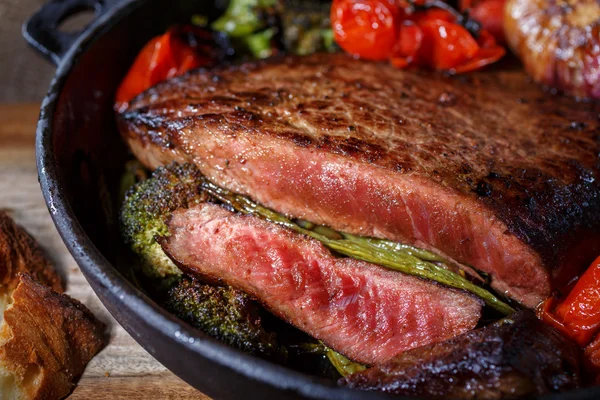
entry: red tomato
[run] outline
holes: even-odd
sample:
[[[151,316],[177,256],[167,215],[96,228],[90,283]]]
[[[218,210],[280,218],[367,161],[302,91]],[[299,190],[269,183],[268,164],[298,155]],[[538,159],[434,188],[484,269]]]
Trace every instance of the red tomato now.
[[[600,256],[580,278],[575,286],[563,302],[556,307],[556,316],[562,320],[566,328],[572,332],[571,337],[583,346],[589,343],[600,325]]]
[[[470,9],[470,15],[476,20],[481,23],[482,27],[494,36],[498,43],[504,44],[505,42],[503,27],[504,8],[506,0],[481,0],[477,1],[469,0],[462,0],[460,4],[460,10]]]
[[[414,22],[406,19],[400,27],[398,33],[398,40],[392,49],[392,53],[390,59],[391,64],[398,68],[404,68],[410,65],[414,60],[417,55],[422,43],[423,37],[423,33],[420,27]]]
[[[473,71],[495,62],[502,58],[506,53],[505,48],[498,46],[492,46],[494,47],[483,48],[483,47],[479,49],[473,58],[458,66],[453,68],[453,73],[463,73]]]
[[[590,379],[590,381],[597,385],[600,385],[600,335],[597,335],[595,339],[584,349],[584,362],[585,370]]]
[[[116,96],[117,108],[125,107],[127,102],[150,86],[152,80],[153,68],[150,68],[155,58],[155,54],[159,52],[161,47],[161,43],[162,35],[149,41],[140,52],[134,62],[118,89]]]
[[[418,64],[425,65],[440,70],[450,70],[455,68],[469,60],[478,52],[479,48],[478,44],[468,31],[460,25],[439,19],[419,21],[419,25],[423,32],[423,41],[418,56]]]
[[[388,58],[396,41],[397,33],[397,20],[399,11],[393,0],[334,0],[331,10],[331,19],[335,39],[341,48],[350,53],[370,60],[383,60]]]
[[[130,69],[119,87],[115,97],[117,109],[125,108],[130,100],[145,90],[164,80],[181,74],[191,69],[207,64],[211,59],[201,56],[196,48],[186,43],[178,37],[178,33],[188,33],[189,29],[185,27],[173,29],[168,32],[149,41],[139,53]]]
[[[414,21],[405,21],[400,27],[398,34],[398,39],[392,50],[392,57],[395,58],[399,57],[408,59],[409,61],[413,59],[419,50],[423,40],[423,31]]]
[[[581,346],[585,346],[590,343],[593,337],[600,327],[600,258],[599,256],[579,279],[567,297],[553,309],[555,301],[551,298],[545,301],[538,310],[538,314],[541,319],[557,328],[576,342]]]
[[[442,9],[436,8],[432,8],[424,11],[419,12],[412,15],[411,19],[416,22],[431,21],[443,21],[452,23],[456,22],[456,18],[448,11]]]
[[[480,30],[478,38],[476,40],[480,47],[485,48],[493,47],[497,46],[497,43],[493,35],[492,35],[484,29]]]

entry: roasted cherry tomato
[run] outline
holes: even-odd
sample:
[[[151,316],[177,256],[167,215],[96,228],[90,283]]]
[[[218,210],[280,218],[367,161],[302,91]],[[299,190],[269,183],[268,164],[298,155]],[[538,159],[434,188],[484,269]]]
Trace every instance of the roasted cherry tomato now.
[[[184,39],[188,35],[198,34],[193,27],[175,27],[164,34],[149,41],[140,52],[118,89],[115,100],[117,109],[125,108],[130,100],[143,91],[166,79],[182,74],[191,69],[205,65],[211,61],[207,54],[201,55],[196,41],[190,42]]]
[[[461,0],[460,5],[461,12],[468,9],[471,17],[481,23],[483,28],[494,36],[498,43],[504,44],[505,40],[503,27],[504,9],[506,0]]]
[[[538,315],[541,319],[557,328],[580,345],[582,347],[588,345],[600,327],[600,258],[599,256],[579,279],[567,297],[556,305],[556,301],[553,297],[548,299],[538,308]]]
[[[424,11],[417,12],[409,17],[412,21],[419,23],[425,21],[443,21],[451,23],[455,23],[457,18],[449,12],[443,9],[436,8],[432,8]]]
[[[476,41],[466,29],[457,24],[439,19],[419,21],[419,23],[424,35],[417,62],[421,65],[425,65],[440,70],[453,70],[472,58],[477,54],[479,47]]]
[[[459,14],[441,3],[436,5],[425,0],[334,0],[331,11],[331,19],[336,42],[346,51],[364,58],[376,60],[388,59],[395,67],[402,68],[414,65],[460,73],[480,68],[496,61],[505,54],[504,49],[498,46],[493,36],[482,28],[477,39],[456,20]]]
[[[598,385],[600,385],[600,335],[597,335],[595,339],[584,349],[584,361],[585,371],[591,383]]]
[[[419,25],[412,21],[404,21],[400,27],[398,34],[398,40],[392,50],[390,61],[393,65],[399,68],[404,68],[413,62],[420,49],[423,39],[423,32]]]
[[[474,56],[469,60],[458,66],[453,68],[453,73],[463,73],[473,71],[482,68],[487,65],[494,63],[502,58],[506,53],[505,49],[499,46],[495,46],[490,48],[480,48]]]
[[[334,0],[331,9],[331,19],[335,40],[341,48],[350,53],[366,59],[377,60],[384,60],[388,58],[396,41],[398,28],[397,23],[399,12],[398,8],[393,0]]]
[[[506,54],[506,50],[497,44],[493,36],[485,30],[481,30],[477,39],[477,42],[480,48],[472,58],[459,66],[454,68],[454,73],[463,73],[473,71],[495,62],[502,58]]]

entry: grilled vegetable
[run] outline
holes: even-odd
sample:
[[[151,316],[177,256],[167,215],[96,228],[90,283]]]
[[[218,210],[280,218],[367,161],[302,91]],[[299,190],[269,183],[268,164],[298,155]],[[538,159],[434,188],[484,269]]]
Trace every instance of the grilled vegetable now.
[[[308,343],[293,344],[292,349],[305,354],[324,355],[341,377],[345,377],[354,373],[366,370],[369,367],[352,361],[343,355],[328,347],[321,342],[312,342]]]
[[[598,257],[580,278],[565,299],[556,304],[556,299],[551,297],[542,304],[538,310],[538,315],[546,322],[558,329],[577,343],[582,347],[588,345],[600,328],[600,257]]]
[[[336,42],[346,51],[366,59],[379,60],[389,59],[394,66],[402,68],[412,65],[457,73],[468,72],[498,61],[505,54],[505,50],[496,44],[494,37],[466,14],[462,15],[448,4],[438,0],[417,1],[409,0],[334,0],[331,10],[331,19]]]
[[[361,364],[356,363],[350,360],[341,354],[331,349],[327,348],[326,355],[329,360],[339,373],[343,377],[350,375],[357,372],[363,371],[368,368]]]
[[[417,276],[438,282],[448,286],[468,291],[478,296],[489,306],[504,314],[509,314],[515,311],[511,307],[501,301],[491,293],[476,285],[459,275],[432,262],[440,260],[437,256],[428,252],[408,246],[403,246],[383,239],[365,238],[347,234],[340,234],[342,238],[338,239],[313,230],[305,229],[284,216],[257,204],[245,197],[233,193],[217,186],[205,180],[202,186],[207,193],[240,212],[247,214],[252,214],[264,219],[284,226],[294,231],[308,236],[319,241],[325,246],[341,254],[399,271],[408,274]],[[419,258],[420,253],[425,259]]]
[[[589,382],[596,385],[600,385],[600,335],[598,335],[589,345],[585,347],[583,359],[584,363],[584,370],[586,373]]]
[[[262,308],[244,293],[229,287],[215,287],[183,276],[181,272],[166,255],[154,238],[168,233],[165,221],[176,209],[189,206],[206,200],[206,196],[198,184],[203,178],[193,165],[173,165],[158,168],[150,178],[137,183],[127,193],[121,212],[121,225],[123,237],[132,250],[140,256],[138,267],[149,283],[148,287],[170,311],[193,326],[209,335],[252,354],[281,359],[285,356],[284,350],[276,343],[274,334],[266,332],[262,327],[260,315]],[[140,175],[140,171],[131,165],[123,181],[129,182],[136,179],[129,175]]]
[[[397,39],[398,21],[399,10],[394,1],[390,0],[355,1],[349,0],[335,0],[332,6],[331,13],[331,20],[336,42],[347,52],[358,55],[363,58],[374,60],[384,60],[388,58]]]
[[[195,167],[188,165],[172,165],[159,168],[153,173],[152,177],[137,184],[127,192],[121,211],[120,219],[122,235],[126,243],[140,258],[139,266],[142,273],[151,280],[162,286],[168,287],[180,278],[181,272],[166,255],[160,246],[155,240],[156,236],[166,235],[168,231],[164,221],[176,209],[203,201],[206,197],[198,186],[198,182],[202,177]]]
[[[138,94],[162,81],[184,73],[189,70],[212,63],[214,58],[211,33],[205,30],[191,26],[174,26],[164,34],[156,37],[149,41],[137,56],[133,64],[117,90],[115,108],[120,109],[125,109],[129,101]]]
[[[283,30],[284,47],[287,53],[302,55],[306,55],[321,51],[325,51],[332,52],[338,49],[333,40],[333,33],[331,29],[329,16],[330,2],[317,2],[313,0],[286,0],[283,8],[281,21]]]
[[[266,17],[274,12],[273,8],[278,5],[278,0],[232,0],[224,14],[212,24],[212,28],[217,31],[224,32],[233,37],[239,38],[247,36],[268,27],[267,21]]]
[[[230,287],[217,287],[199,282],[189,278],[184,278],[169,291],[165,307],[171,312],[201,331],[230,345],[252,354],[268,357],[273,357],[283,358],[284,352],[275,341],[275,334],[266,332],[262,325],[260,315],[262,308],[247,295]]]
[[[577,97],[600,99],[600,3],[596,0],[570,0],[566,1],[546,0],[535,1],[527,0],[508,0],[505,8],[504,27],[507,42],[512,49],[522,60],[527,71],[535,81]]]
[[[497,42],[503,45],[505,44],[503,25],[504,5],[505,7],[506,0],[460,0],[459,4],[461,11],[466,12],[475,20],[479,22],[484,29],[494,36]]]
[[[334,45],[332,33],[329,24],[329,3],[304,0],[232,0],[224,15],[212,24],[212,28],[216,31],[225,33],[229,36],[237,53],[243,55],[247,53],[256,58],[267,58],[282,49],[289,53],[302,55],[309,54],[319,51],[334,51],[338,48]],[[283,40],[283,48],[280,46]]]
[[[216,31],[224,33],[228,35],[232,41],[233,48],[240,54],[248,53],[256,58],[266,58],[274,55],[275,43],[275,37],[279,32],[279,20],[281,13],[281,2],[278,0],[232,0],[224,14],[210,26]]]

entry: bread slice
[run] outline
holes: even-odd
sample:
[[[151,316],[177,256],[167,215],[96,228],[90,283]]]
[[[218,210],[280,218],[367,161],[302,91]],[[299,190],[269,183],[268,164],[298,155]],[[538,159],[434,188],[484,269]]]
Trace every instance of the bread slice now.
[[[39,399],[59,399],[68,395],[89,361],[104,345],[104,325],[81,303],[64,294],[58,293],[64,289],[59,275],[31,236],[13,222],[7,214],[0,212],[0,314],[2,318],[0,325],[0,398],[20,400]]]
[[[22,228],[15,223],[6,212],[0,211],[0,287],[6,291],[10,291],[14,290],[19,282],[18,273],[28,273],[37,281],[47,286],[60,293],[64,292],[64,287],[61,279],[51,262],[49,261],[33,238]]]

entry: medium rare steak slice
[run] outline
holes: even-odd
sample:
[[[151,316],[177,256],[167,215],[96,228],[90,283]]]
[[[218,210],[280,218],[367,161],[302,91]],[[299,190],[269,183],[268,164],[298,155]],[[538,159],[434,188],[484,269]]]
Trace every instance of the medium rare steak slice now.
[[[384,362],[403,351],[426,344],[442,341],[472,329],[478,322],[482,305],[481,301],[463,292],[446,288],[434,283],[350,258],[336,258],[318,242],[256,217],[234,214],[217,205],[205,203],[193,208],[176,211],[168,224],[170,235],[161,239],[162,248],[185,270],[212,280],[221,281],[251,294],[275,314],[354,360],[368,364]]]
[[[531,307],[591,262],[600,249],[600,164],[599,107],[549,95],[526,81],[524,72],[480,73],[454,79],[395,68],[338,54],[252,63],[206,71],[202,70],[165,82],[138,97],[118,119],[120,131],[137,157],[150,168],[175,160],[193,162],[216,184],[251,197],[269,208],[349,233],[387,238],[433,250],[457,262],[491,273],[494,287]]]

